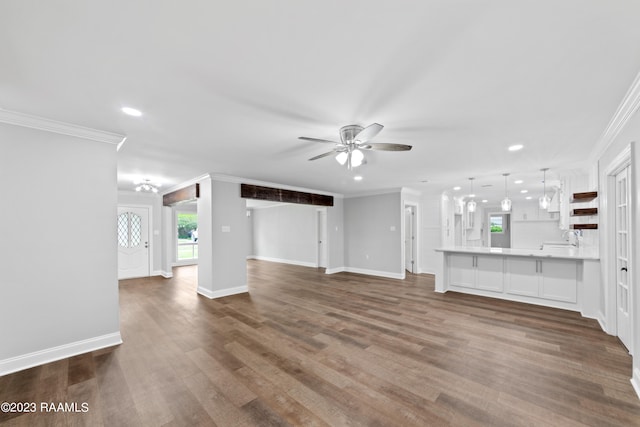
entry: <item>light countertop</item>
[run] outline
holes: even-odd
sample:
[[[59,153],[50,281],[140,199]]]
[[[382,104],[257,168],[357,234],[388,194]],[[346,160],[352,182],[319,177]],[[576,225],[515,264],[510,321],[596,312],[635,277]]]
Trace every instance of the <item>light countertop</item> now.
[[[499,248],[477,247],[467,247],[458,246],[454,247],[447,247],[434,249],[439,252],[449,252],[475,254],[510,256],[518,256],[548,258],[570,259],[583,260],[587,259],[592,260],[598,260],[599,256],[598,251],[593,248],[577,248],[573,247],[567,248],[560,248],[539,250],[535,249]]]

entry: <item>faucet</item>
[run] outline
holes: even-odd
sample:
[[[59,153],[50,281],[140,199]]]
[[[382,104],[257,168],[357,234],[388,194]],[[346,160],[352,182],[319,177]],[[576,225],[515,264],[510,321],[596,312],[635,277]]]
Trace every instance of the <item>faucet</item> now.
[[[568,242],[571,242],[571,238],[573,237],[574,243],[570,243],[571,245],[576,247],[577,248],[581,247],[580,246],[580,241],[579,237],[583,236],[582,235],[582,230],[569,229],[569,230],[564,231],[561,238],[565,238]]]

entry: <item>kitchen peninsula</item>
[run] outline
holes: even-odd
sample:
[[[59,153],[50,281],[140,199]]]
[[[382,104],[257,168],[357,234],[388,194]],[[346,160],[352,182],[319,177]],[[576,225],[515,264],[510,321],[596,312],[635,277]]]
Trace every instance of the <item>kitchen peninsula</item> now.
[[[436,273],[436,292],[442,293],[452,291],[534,304],[577,311],[585,317],[598,318],[598,313],[601,309],[599,262],[598,254],[593,250],[572,247],[553,250],[491,248],[485,247],[453,247],[436,249],[440,256],[439,269]]]

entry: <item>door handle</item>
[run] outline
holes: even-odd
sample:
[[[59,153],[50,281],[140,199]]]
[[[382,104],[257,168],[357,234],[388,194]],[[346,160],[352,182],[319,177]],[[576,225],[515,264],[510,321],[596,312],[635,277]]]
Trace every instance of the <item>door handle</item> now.
[[[621,271],[626,271],[624,272],[628,271],[627,267],[623,267],[622,266]]]

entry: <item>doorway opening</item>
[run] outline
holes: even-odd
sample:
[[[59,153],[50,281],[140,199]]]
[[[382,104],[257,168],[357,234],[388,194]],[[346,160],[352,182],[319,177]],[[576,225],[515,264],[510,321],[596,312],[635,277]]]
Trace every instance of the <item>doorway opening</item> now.
[[[198,221],[197,212],[178,210],[175,213],[176,235],[175,261],[177,265],[181,265],[197,263],[198,255]]]
[[[488,237],[489,247],[510,248],[511,246],[511,240],[510,213],[502,212],[488,213]]]

